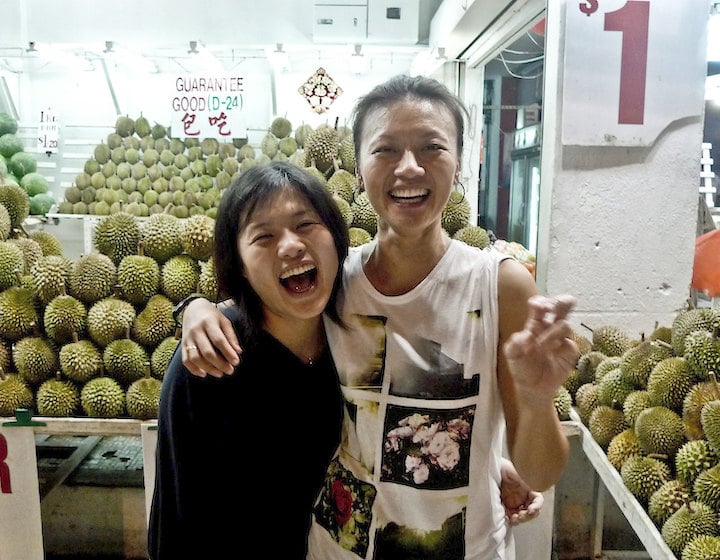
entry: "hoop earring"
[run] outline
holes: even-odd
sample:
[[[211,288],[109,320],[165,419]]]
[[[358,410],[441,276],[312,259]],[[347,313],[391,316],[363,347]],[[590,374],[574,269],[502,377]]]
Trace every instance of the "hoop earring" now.
[[[460,187],[460,191],[458,191],[462,193],[462,199],[464,199],[466,195],[466,191],[464,186],[462,182],[458,180],[456,183],[455,187],[459,186]],[[460,201],[458,201],[458,202],[454,204],[460,204]],[[457,187],[456,190],[458,190]]]

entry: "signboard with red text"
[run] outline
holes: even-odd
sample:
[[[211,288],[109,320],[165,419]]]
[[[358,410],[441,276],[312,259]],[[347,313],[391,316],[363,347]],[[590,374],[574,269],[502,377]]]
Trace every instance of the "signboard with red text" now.
[[[246,81],[243,76],[230,74],[210,75],[184,74],[174,77],[172,90],[169,101],[171,116],[170,124],[172,136],[182,138],[215,138],[221,141],[229,141],[233,138],[247,138],[247,127],[245,105]]]
[[[585,0],[566,2],[565,7],[565,45],[562,102],[562,144],[570,145],[649,146],[669,124],[682,118],[699,116],[703,109],[707,31],[709,0]]]
[[[7,426],[0,422],[0,560],[43,560],[44,556],[42,532],[39,486],[34,431],[32,427]]]

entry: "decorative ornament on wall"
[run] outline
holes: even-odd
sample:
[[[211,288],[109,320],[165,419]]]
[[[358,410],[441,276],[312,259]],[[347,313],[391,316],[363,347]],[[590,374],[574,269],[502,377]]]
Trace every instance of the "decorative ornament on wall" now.
[[[327,73],[323,67],[317,69],[299,89],[299,93],[307,100],[311,107],[316,113],[321,114],[328,110],[334,101],[343,91]]]

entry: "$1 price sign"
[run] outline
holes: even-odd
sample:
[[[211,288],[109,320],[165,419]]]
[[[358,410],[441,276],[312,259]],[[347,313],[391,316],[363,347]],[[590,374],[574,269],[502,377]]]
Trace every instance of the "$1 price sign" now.
[[[680,118],[698,115],[703,111],[708,5],[706,0],[586,0],[566,4],[565,28],[562,142],[567,145],[649,146],[669,123]]]

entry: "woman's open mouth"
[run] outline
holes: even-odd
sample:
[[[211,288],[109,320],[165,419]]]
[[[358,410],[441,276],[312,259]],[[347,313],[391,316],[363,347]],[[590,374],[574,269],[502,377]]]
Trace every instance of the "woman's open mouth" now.
[[[280,278],[281,284],[289,291],[296,293],[301,293],[313,287],[317,277],[317,269],[314,265],[306,264],[301,266],[291,269],[283,273]]]

